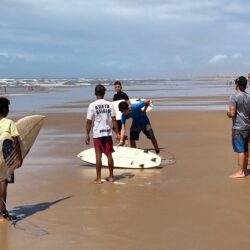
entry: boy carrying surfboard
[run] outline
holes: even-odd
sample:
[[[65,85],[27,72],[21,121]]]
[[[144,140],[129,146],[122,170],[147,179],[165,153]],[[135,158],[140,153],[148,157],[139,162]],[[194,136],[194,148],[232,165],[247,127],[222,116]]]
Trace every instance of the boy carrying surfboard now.
[[[160,150],[152,128],[149,119],[146,114],[147,109],[150,104],[150,100],[143,100],[138,103],[130,104],[130,105],[126,102],[124,101],[120,103],[119,104],[119,109],[122,114],[121,121],[122,125],[120,142],[121,146],[123,144],[123,140],[126,130],[125,124],[127,119],[132,118],[133,120],[130,130],[130,143],[132,148],[136,148],[136,141],[139,140],[139,136],[141,131],[145,134],[148,139],[150,139],[154,147],[156,154],[160,154]],[[143,106],[145,108],[142,110]]]
[[[96,160],[96,178],[94,181],[95,184],[99,184],[102,183],[101,178],[101,174],[102,162],[101,158],[103,153],[108,157],[109,177],[105,180],[112,182],[114,181],[113,174],[113,168],[114,164],[112,154],[114,152],[113,147],[112,135],[112,131],[111,120],[116,134],[116,138],[118,139],[120,138],[115,117],[115,111],[113,106],[111,102],[105,100],[104,97],[106,90],[103,85],[97,85],[95,88],[96,101],[89,104],[87,115],[86,128],[86,135],[85,142],[88,146],[90,142],[90,133],[92,126],[93,122],[93,142],[95,150]]]
[[[19,134],[15,124],[12,120],[6,118],[9,112],[9,108],[10,102],[7,98],[1,97],[0,98],[0,136],[5,132],[9,133],[12,136],[17,154],[16,159],[16,164],[17,168],[21,167],[23,160],[21,152],[20,145],[18,138]],[[2,221],[5,219],[9,220],[13,219],[11,215],[8,212],[6,208],[7,192],[8,183],[14,183],[14,174],[9,175],[6,179],[0,182],[0,221]]]

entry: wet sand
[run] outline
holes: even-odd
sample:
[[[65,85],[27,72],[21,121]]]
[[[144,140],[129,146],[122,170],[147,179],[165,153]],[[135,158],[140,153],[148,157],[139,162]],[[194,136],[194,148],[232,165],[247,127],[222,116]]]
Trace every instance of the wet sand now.
[[[236,157],[231,148],[231,121],[226,117],[225,112],[180,112],[150,112],[149,116],[155,133],[162,150],[161,154],[164,159],[174,155],[177,164],[164,166],[160,169],[148,170],[135,170],[123,169],[115,170],[116,182],[97,185],[91,183],[95,177],[95,168],[87,165],[76,158],[77,153],[85,148],[84,141],[85,113],[65,113],[61,112],[48,114],[44,126],[36,142],[20,170],[16,171],[16,183],[8,188],[8,207],[18,214],[23,214],[25,218],[18,222],[16,229],[8,221],[0,224],[0,249],[7,250],[41,249],[52,250],[76,249],[95,250],[100,249],[143,250],[176,250],[249,249],[248,231],[249,225],[248,221],[250,200],[249,193],[250,177],[238,180],[232,180],[227,177],[236,170]],[[150,142],[142,135],[138,146],[144,148],[152,148]],[[102,169],[103,177],[108,175],[107,169]]]

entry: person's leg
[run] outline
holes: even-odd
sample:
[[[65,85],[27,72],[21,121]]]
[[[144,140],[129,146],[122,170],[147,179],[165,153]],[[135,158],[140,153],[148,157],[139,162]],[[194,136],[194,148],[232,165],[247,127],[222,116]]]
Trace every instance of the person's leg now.
[[[235,152],[237,153],[237,157],[238,165],[239,168],[237,172],[232,175],[228,176],[231,178],[239,178],[244,177],[247,175],[248,155],[248,147],[249,135],[249,131],[247,130],[243,131],[237,130],[233,130],[232,133],[232,143],[234,151]]]
[[[107,181],[113,182],[114,180],[113,172],[114,164],[113,158],[112,155],[113,151],[114,153],[113,145],[113,141],[111,136],[106,137],[103,141],[103,151],[105,154],[108,160],[109,173],[109,177],[106,178]]]
[[[4,218],[3,214],[2,212],[6,210],[6,206],[7,194],[7,185],[6,181],[1,181],[0,184],[0,212],[1,210],[0,216],[0,220],[1,222]]]
[[[231,178],[241,178],[247,176],[245,175],[246,165],[246,153],[237,153],[237,157],[239,170],[235,173],[229,176]]]
[[[139,140],[139,136],[141,131],[141,127],[137,125],[132,124],[130,130],[130,144],[131,148],[136,148],[136,140]]]
[[[101,182],[101,172],[102,162],[101,158],[102,156],[102,152],[99,150],[95,150],[96,158],[96,179],[94,181],[95,184],[100,184]]]
[[[247,158],[248,162],[248,165],[250,165],[250,161],[249,157],[250,153],[250,140],[249,138],[248,145],[248,160]]]
[[[247,171],[248,165],[249,154],[247,151],[245,154],[245,160],[244,167],[244,171],[245,175],[248,175],[248,169]]]
[[[5,210],[6,208],[7,191],[7,185],[6,181],[1,181],[0,184],[0,210]]]
[[[111,154],[107,156],[108,160],[109,173],[109,177],[105,180],[112,182],[114,181],[113,171],[114,163],[113,159],[112,154]]]
[[[136,141],[131,139],[130,140],[130,144],[131,148],[136,148]]]
[[[160,153],[160,149],[159,149],[157,140],[156,139],[152,128],[150,124],[146,124],[144,128],[143,127],[143,132],[147,137],[147,138],[151,140],[152,144],[154,147],[156,154],[159,154]]]
[[[151,140],[151,141],[154,147],[156,154],[159,154],[160,153],[160,149],[159,149],[157,141],[155,137],[152,139]]]

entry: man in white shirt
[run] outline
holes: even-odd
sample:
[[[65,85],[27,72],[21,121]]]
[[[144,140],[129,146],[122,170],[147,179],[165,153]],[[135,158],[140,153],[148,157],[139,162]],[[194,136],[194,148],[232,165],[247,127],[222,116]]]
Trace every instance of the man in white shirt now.
[[[114,152],[113,148],[112,133],[112,126],[116,134],[116,138],[120,139],[118,131],[117,124],[115,117],[115,111],[113,106],[111,102],[104,100],[104,96],[106,91],[105,87],[102,85],[97,85],[95,88],[96,101],[90,103],[87,114],[86,129],[86,135],[85,142],[88,146],[90,142],[90,133],[92,126],[93,122],[93,142],[95,150],[96,158],[96,178],[94,181],[95,184],[99,184],[102,183],[101,178],[101,171],[102,163],[101,158],[103,153],[107,156],[108,160],[109,172],[109,177],[105,180],[112,182],[114,181],[113,174],[113,164],[114,166],[112,154]],[[111,125],[111,120],[113,125]]]

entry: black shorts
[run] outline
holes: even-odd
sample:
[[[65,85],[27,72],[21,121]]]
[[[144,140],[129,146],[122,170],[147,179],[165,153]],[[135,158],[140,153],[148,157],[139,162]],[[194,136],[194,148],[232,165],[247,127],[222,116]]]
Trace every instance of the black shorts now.
[[[145,134],[147,138],[152,140],[153,139],[155,138],[151,125],[148,123],[149,124],[141,125],[133,125],[133,123],[130,129],[130,140],[139,140],[139,136],[141,131]]]

